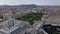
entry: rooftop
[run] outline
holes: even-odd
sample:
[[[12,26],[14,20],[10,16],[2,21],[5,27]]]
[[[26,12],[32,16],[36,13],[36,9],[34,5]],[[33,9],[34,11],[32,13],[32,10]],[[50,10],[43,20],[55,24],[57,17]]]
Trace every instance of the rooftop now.
[[[23,28],[24,25],[28,24],[26,21],[26,23],[22,21],[19,21],[14,19],[11,19],[7,20],[3,22],[0,23],[0,31],[6,33],[12,33],[10,32],[14,31],[19,28]]]

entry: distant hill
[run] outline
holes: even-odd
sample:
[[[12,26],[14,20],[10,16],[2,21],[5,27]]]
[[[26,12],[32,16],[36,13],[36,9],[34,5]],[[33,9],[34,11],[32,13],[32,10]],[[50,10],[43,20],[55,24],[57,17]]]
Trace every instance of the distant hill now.
[[[0,5],[0,8],[26,8],[24,7],[30,8],[34,8],[41,7],[52,8],[60,8],[60,6],[54,5],[38,5],[32,4],[29,4],[25,5]]]
[[[34,8],[38,7],[38,6],[34,4],[31,4],[27,5],[21,5],[18,7],[25,7]]]
[[[20,8],[24,8],[25,7],[30,8],[34,8],[38,7],[38,6],[34,4],[30,4],[28,5],[1,5],[0,8],[17,8],[15,7]]]

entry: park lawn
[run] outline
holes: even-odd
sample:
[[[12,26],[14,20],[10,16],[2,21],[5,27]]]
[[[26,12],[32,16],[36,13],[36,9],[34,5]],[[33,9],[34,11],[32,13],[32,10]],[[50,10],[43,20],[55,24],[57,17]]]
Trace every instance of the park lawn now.
[[[31,25],[35,23],[33,22],[37,20],[41,20],[41,19],[43,15],[42,13],[32,13],[28,14],[24,16],[22,16],[16,19],[19,20],[26,21],[30,23]]]

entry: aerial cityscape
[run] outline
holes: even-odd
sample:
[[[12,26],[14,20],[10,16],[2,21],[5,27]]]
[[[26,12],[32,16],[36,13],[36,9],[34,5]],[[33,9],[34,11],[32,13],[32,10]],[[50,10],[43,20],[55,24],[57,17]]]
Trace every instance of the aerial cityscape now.
[[[27,5],[15,6],[10,6],[6,5],[8,6],[4,6],[2,7],[1,5],[0,10],[0,33],[3,34],[60,34],[60,7],[58,6],[54,7],[56,6],[40,6],[32,4],[31,5]]]
[[[35,0],[37,1],[33,0],[18,0],[20,1],[14,0],[0,0],[0,34],[60,34],[60,1],[54,0],[48,0],[50,1],[46,0]],[[54,1],[54,2],[53,3],[53,1]]]

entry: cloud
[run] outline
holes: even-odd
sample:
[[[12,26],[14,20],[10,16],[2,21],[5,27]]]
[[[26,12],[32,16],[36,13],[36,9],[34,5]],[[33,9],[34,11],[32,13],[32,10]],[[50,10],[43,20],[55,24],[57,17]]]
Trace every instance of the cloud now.
[[[10,5],[14,5],[25,4],[32,4],[43,5],[60,5],[60,0],[0,0],[0,5],[9,4]]]

